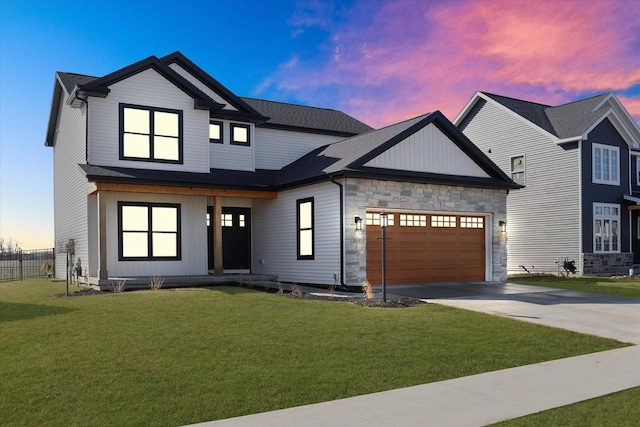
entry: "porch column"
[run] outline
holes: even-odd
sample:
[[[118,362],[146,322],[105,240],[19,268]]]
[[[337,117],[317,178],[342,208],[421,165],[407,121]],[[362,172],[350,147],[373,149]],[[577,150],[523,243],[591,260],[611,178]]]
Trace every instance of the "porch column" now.
[[[108,280],[107,259],[107,236],[106,213],[106,204],[105,195],[101,192],[97,192],[98,214],[98,274],[99,284],[106,284]]]
[[[214,196],[214,211],[212,220],[214,231],[214,255],[213,266],[214,264],[213,272],[214,276],[222,276],[224,271],[223,268],[223,256],[222,233],[222,209],[221,202],[222,198],[219,196]]]

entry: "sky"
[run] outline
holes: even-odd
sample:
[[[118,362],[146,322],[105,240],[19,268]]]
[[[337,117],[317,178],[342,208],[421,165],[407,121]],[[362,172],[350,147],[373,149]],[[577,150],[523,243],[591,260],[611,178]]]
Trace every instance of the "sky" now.
[[[16,240],[25,249],[53,248],[53,149],[44,146],[56,71],[102,76],[152,55],[160,57],[179,50],[237,95],[339,109],[376,128],[439,109],[452,121],[478,90],[555,106],[612,90],[636,121],[640,124],[640,1],[614,0],[499,1],[359,0],[345,1],[227,0],[106,0],[0,0],[0,238]]]

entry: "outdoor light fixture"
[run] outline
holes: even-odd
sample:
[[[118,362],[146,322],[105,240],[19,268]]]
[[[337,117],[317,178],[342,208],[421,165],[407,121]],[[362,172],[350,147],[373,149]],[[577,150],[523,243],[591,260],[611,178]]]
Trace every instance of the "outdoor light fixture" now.
[[[506,232],[506,222],[502,220],[500,220],[499,223],[500,231],[502,232]]]
[[[358,231],[362,230],[362,218],[358,216],[355,216],[354,220],[355,222],[355,229]]]
[[[380,215],[380,227],[384,229],[388,226],[388,215],[386,212],[382,212]]]
[[[382,289],[383,301],[386,302],[386,242],[387,238],[386,235],[386,231],[388,224],[388,215],[385,211],[380,214],[380,226],[382,229],[382,239],[381,237],[382,243]]]

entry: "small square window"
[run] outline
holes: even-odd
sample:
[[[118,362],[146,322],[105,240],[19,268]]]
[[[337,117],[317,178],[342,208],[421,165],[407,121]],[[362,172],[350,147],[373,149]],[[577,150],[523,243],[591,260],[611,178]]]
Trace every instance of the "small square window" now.
[[[238,124],[232,123],[230,128],[231,136],[231,144],[238,145],[243,145],[250,146],[250,125]]]
[[[211,121],[209,125],[209,141],[212,143],[223,143],[223,122],[217,121]]]

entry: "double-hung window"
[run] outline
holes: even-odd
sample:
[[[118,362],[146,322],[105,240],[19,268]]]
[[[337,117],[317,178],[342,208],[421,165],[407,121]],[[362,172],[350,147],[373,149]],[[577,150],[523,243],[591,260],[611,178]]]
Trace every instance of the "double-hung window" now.
[[[518,184],[525,185],[525,158],[523,154],[519,156],[511,157],[510,161],[510,165],[511,179]]]
[[[118,202],[118,211],[119,255],[119,261],[156,260],[181,260],[180,204],[126,202]]]
[[[314,199],[312,198],[303,199],[297,200],[297,260],[314,260]]]
[[[620,205],[614,204],[594,203],[594,252],[599,253],[620,252],[619,244],[620,209]]]
[[[592,148],[593,168],[592,179],[594,183],[615,185],[619,185],[619,148],[617,147],[593,143]]]
[[[120,159],[182,164],[183,160],[182,155],[183,150],[182,135],[182,111],[125,104],[120,104]]]

